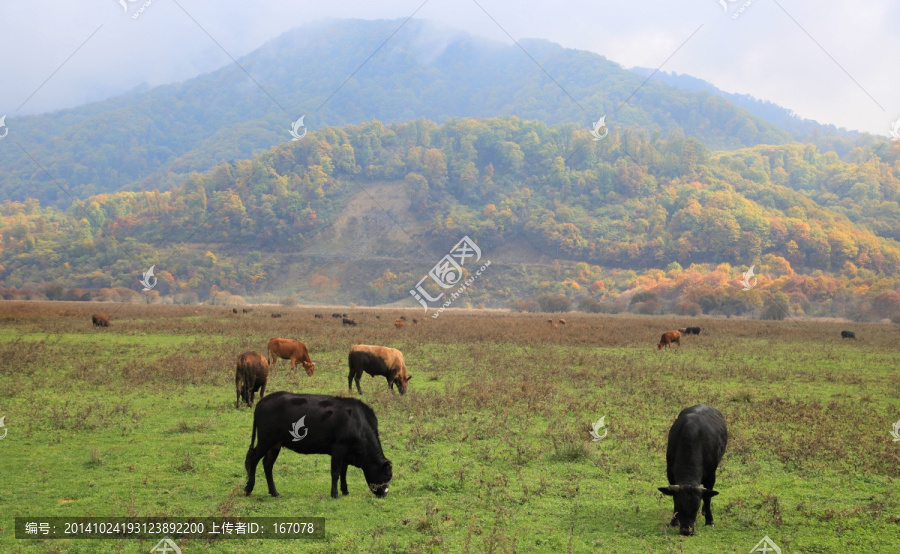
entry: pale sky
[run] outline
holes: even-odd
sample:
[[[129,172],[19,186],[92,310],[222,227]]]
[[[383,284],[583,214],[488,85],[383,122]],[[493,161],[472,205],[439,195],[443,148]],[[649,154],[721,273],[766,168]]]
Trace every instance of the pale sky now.
[[[543,38],[568,47],[599,53],[625,67],[642,66],[688,74],[708,81],[726,91],[750,95],[782,105],[801,116],[824,123],[886,135],[900,113],[900,3],[896,0],[817,0],[697,0],[591,1],[411,0],[306,2],[281,0],[230,2],[206,0],[129,0],[110,0],[51,0],[36,2],[0,2],[0,116],[14,116],[58,110],[117,95],[143,83],[154,85],[180,81],[232,63],[221,48],[237,59],[290,29],[326,18],[395,19],[411,15],[509,44],[512,39]]]

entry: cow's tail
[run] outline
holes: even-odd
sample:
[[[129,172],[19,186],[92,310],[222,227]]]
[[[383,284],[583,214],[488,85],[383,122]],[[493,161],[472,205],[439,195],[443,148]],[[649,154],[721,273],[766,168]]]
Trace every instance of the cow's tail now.
[[[257,430],[257,423],[256,414],[254,410],[254,415],[253,420],[251,438],[251,443],[248,452],[248,456],[254,449]]]

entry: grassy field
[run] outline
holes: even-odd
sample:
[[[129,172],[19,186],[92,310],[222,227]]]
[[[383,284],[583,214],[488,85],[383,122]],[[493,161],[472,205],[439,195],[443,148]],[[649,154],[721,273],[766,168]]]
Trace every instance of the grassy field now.
[[[327,540],[177,540],[184,552],[749,552],[766,534],[786,552],[900,552],[900,442],[892,442],[891,425],[900,418],[900,326],[650,317],[566,315],[567,325],[551,329],[544,315],[450,313],[398,330],[391,323],[400,312],[343,308],[361,323],[352,329],[331,318],[313,319],[313,309],[260,308],[239,317],[226,308],[0,302],[0,412],[9,434],[0,443],[0,552],[149,552],[156,540],[16,540],[14,516],[317,516],[326,518]],[[317,366],[312,378],[280,361],[271,373],[268,390],[347,395],[347,351],[355,343],[388,345],[403,350],[412,378],[408,395],[390,394],[383,378],[362,377],[363,398],[377,413],[384,452],[395,468],[388,498],[378,499],[368,491],[360,469],[348,471],[349,496],[330,499],[329,458],[282,451],[274,471],[281,498],[267,496],[261,463],[254,495],[245,498],[243,461],[250,441],[252,410],[234,407],[234,371],[236,355],[248,349],[264,352],[267,340],[277,335],[305,341]],[[665,484],[665,436],[679,410],[707,402],[724,413],[730,434],[712,505],[717,527],[698,526],[697,536],[683,537],[667,526],[673,502],[656,490]],[[656,351],[661,332],[690,324],[702,326],[702,335],[686,337],[679,350]],[[114,311],[110,329],[92,329],[90,313]],[[592,443],[590,424],[604,415],[609,435]],[[841,328],[855,329],[858,341],[840,339]]]

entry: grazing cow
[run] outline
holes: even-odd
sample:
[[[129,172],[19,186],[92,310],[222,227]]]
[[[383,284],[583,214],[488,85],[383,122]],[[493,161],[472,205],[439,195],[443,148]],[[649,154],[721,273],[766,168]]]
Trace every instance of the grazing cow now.
[[[232,313],[237,314],[238,314],[238,312],[237,308],[233,308]]]
[[[399,315],[399,319],[404,320],[402,321],[407,321],[407,317],[405,315],[401,315],[400,317]]]
[[[349,316],[345,313],[344,313],[340,315],[342,316],[340,317],[346,318]]]
[[[714,489],[716,478],[716,470],[726,449],[727,431],[725,420],[719,411],[707,405],[700,404],[682,410],[669,432],[666,457],[668,486],[658,488],[663,493],[674,498],[674,515],[669,526],[679,525],[681,535],[693,535],[696,516],[702,500],[706,526],[714,526],[710,503],[712,497],[718,494]]]
[[[379,375],[386,377],[389,387],[392,392],[395,381],[402,396],[406,392],[408,383],[412,376],[407,374],[402,351],[388,347],[364,345],[353,345],[348,356],[349,371],[348,380],[348,388],[352,393],[352,383],[355,378],[358,393],[362,395],[359,380],[364,371],[372,376]]]
[[[685,335],[690,334],[689,328],[681,328],[677,329],[682,335]]]
[[[353,319],[345,317],[343,317],[342,322],[343,325],[356,326],[357,322]]]
[[[397,319],[394,323],[395,327],[399,328],[403,328],[405,324],[404,323],[401,319]]]
[[[109,327],[110,323],[109,317],[104,314],[92,314],[92,322],[94,326],[99,327]]]
[[[419,319],[415,318],[412,318],[412,320],[413,324],[417,324],[419,323]]]
[[[277,338],[273,338],[268,341],[268,353],[269,363],[273,368],[279,359],[290,359],[291,368],[295,369],[297,362],[300,361],[309,376],[313,376],[315,364],[310,359],[307,347],[304,343],[293,339]]]
[[[315,313],[314,318],[324,319],[324,318],[323,314],[316,314]]]
[[[381,316],[380,315],[376,315],[375,318],[380,320],[381,318]]]
[[[548,324],[553,325],[554,323],[553,319],[548,319],[547,322]]]
[[[255,392],[259,391],[261,400],[264,394],[269,372],[269,364],[266,358],[258,352],[250,351],[243,353],[238,357],[235,376],[235,382],[237,397],[235,407],[239,408],[242,399],[248,407],[253,405]]]
[[[340,318],[342,317],[341,314],[337,313],[333,313],[330,315],[334,318]]]
[[[566,325],[567,323],[565,319],[559,319],[559,324],[562,325]]]
[[[251,310],[246,308],[243,308],[241,312],[245,314],[250,313]]]
[[[349,464],[362,469],[369,488],[378,498],[386,497],[392,477],[392,463],[385,458],[381,446],[376,415],[368,405],[356,399],[312,394],[296,394],[280,390],[260,400],[254,412],[251,444],[245,459],[245,467],[248,479],[244,491],[249,496],[254,488],[257,464],[262,460],[269,494],[278,497],[273,478],[273,468],[282,446],[301,454],[320,454],[331,455],[331,498],[338,499],[337,484],[339,478],[343,496],[348,494],[346,475]]]
[[[271,316],[273,318],[281,318],[282,316],[282,314],[278,313],[272,313]]]
[[[688,334],[690,334],[699,335],[701,331],[701,327],[688,327],[687,329],[686,327],[687,333]]]
[[[658,349],[662,349],[664,345],[668,348],[670,344],[674,342],[680,346],[681,332],[677,331],[669,331],[663,334],[658,345]]]
[[[844,331],[841,331],[841,337],[844,338],[851,338],[856,339],[855,333],[851,331],[846,330],[842,330]]]

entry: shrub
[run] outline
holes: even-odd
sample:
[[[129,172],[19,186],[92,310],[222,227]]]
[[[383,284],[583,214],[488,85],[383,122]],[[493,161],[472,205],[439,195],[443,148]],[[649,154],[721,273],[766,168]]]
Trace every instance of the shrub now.
[[[548,295],[542,295],[538,300],[542,310],[546,312],[567,312],[572,310],[572,302],[567,298],[563,296],[546,294]]]
[[[540,303],[532,299],[527,300],[517,300],[510,302],[509,307],[513,310],[520,312],[536,312],[540,311],[541,307]]]
[[[691,316],[695,317],[700,315],[702,312],[702,307],[698,303],[692,302],[679,302],[675,307],[675,311],[677,315]]]

